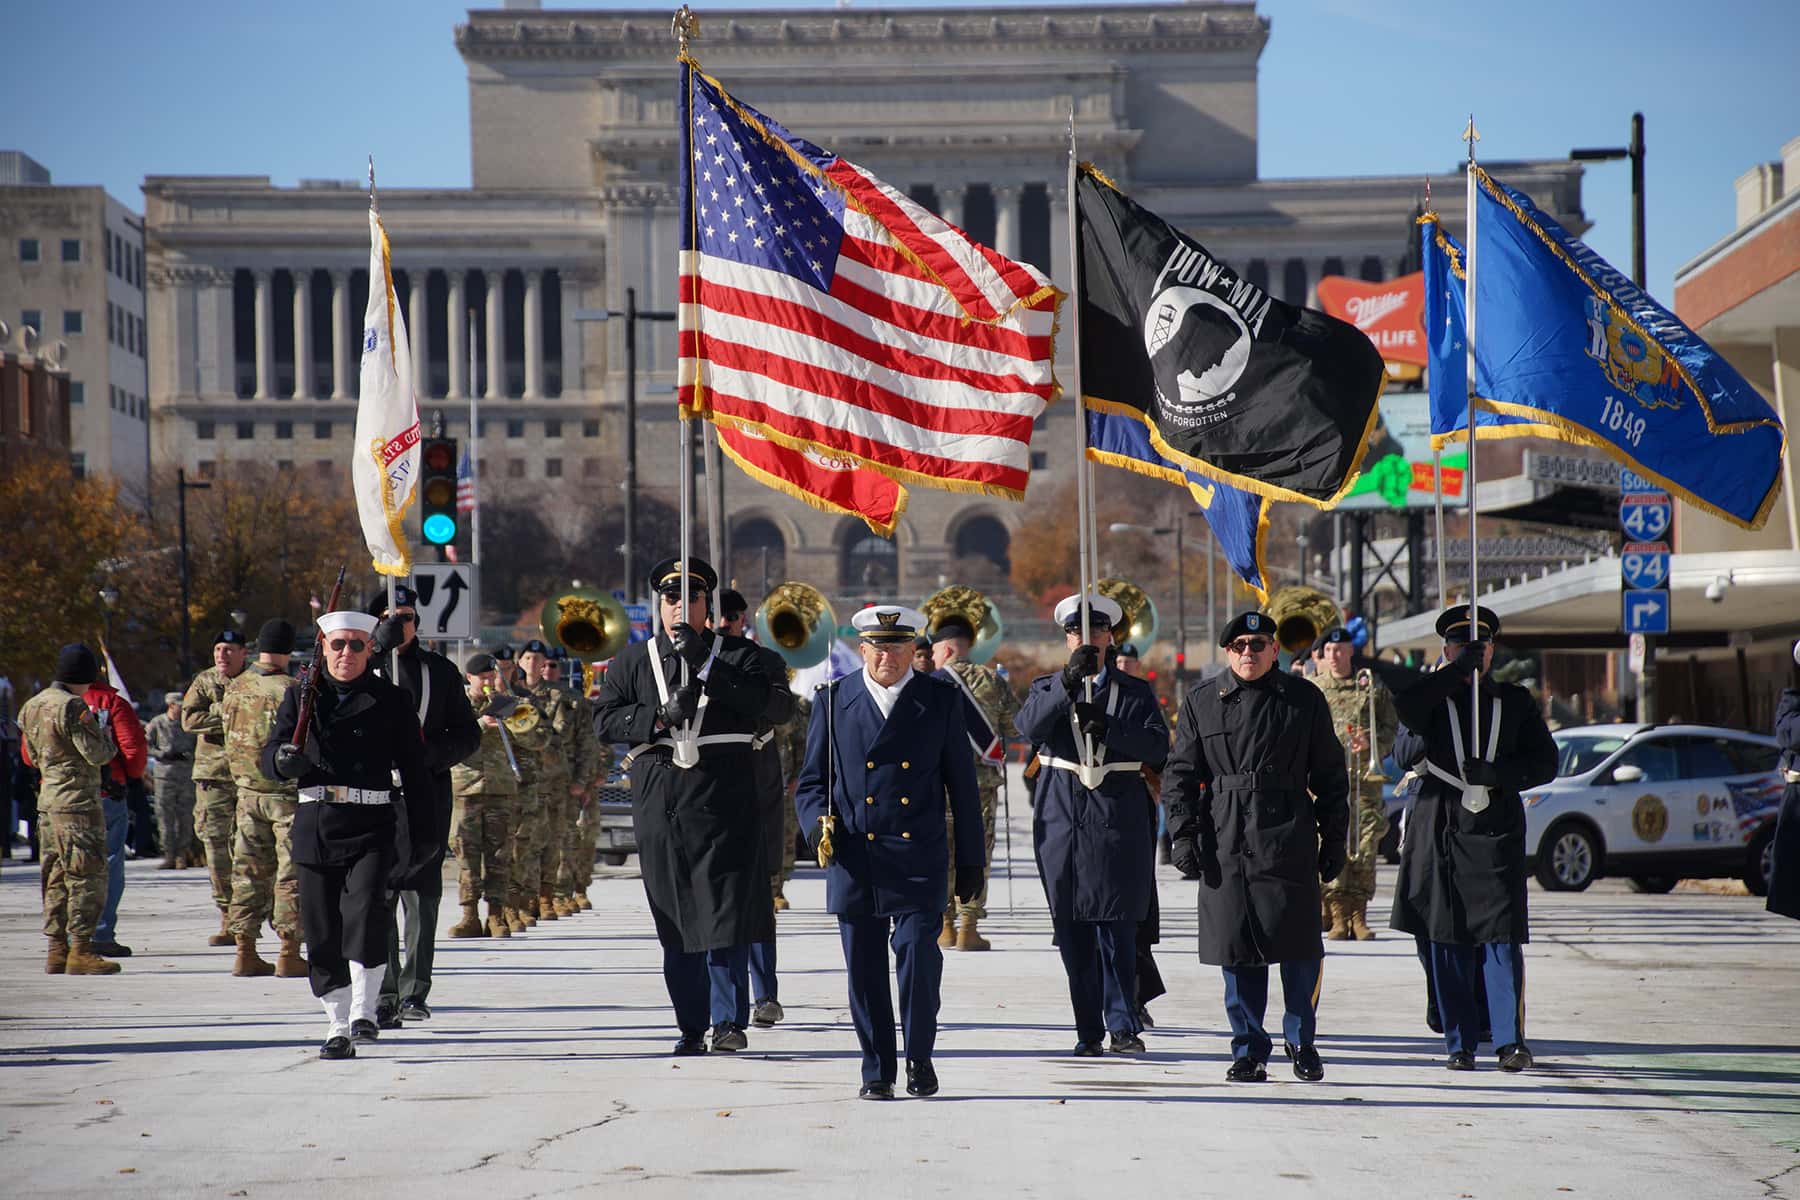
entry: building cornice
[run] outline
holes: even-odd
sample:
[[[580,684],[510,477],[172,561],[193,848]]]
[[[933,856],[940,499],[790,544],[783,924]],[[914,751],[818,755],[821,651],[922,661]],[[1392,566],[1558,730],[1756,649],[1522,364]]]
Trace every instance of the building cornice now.
[[[960,51],[983,54],[1041,51],[1070,56],[1094,52],[1259,53],[1269,35],[1269,20],[1257,14],[1253,2],[1202,5],[1104,5],[1057,8],[1049,12],[968,7],[820,11],[776,9],[705,16],[695,53],[704,61],[710,50],[737,55],[758,50],[851,52],[868,47],[890,53],[913,45],[937,54]],[[636,60],[675,57],[667,10],[569,11],[525,19],[517,11],[477,10],[455,32],[456,47],[468,63],[529,59]]]

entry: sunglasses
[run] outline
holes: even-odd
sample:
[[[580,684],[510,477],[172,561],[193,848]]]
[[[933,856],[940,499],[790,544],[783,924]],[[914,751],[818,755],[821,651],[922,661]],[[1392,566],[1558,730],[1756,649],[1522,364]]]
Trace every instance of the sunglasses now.
[[[369,644],[363,639],[333,639],[326,644],[332,652],[341,652],[347,649],[352,652],[361,653]]]
[[[1272,643],[1268,639],[1257,637],[1234,640],[1227,648],[1232,653],[1240,655],[1250,655],[1259,654],[1267,650]]]

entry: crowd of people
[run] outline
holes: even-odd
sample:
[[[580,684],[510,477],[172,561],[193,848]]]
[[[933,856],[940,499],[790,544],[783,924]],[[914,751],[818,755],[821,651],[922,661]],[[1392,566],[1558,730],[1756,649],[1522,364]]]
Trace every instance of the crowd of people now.
[[[973,661],[979,596],[866,606],[852,617],[862,666],[800,697],[783,654],[746,636],[747,603],[704,560],[667,558],[649,573],[658,631],[612,658],[591,701],[559,677],[568,659],[543,640],[471,655],[459,665],[419,644],[415,595],[404,585],[319,618],[311,670],[294,677],[295,629],[277,618],[250,643],[233,629],[220,632],[207,667],[144,728],[83,645],[64,647],[51,685],[17,709],[21,760],[39,773],[37,813],[50,974],[114,974],[130,951],[116,940],[130,781],[152,770],[166,870],[204,864],[221,922],[210,943],[236,946],[232,975],[307,977],[328,1019],[321,1057],[347,1059],[390,1027],[427,1019],[445,855],[460,863],[454,938],[507,938],[590,909],[599,786],[623,747],[642,880],[660,947],[679,1056],[742,1051],[752,1029],[781,1022],[775,924],[799,836],[824,871],[826,909],[837,917],[866,1100],[911,1095],[940,1090],[933,1054],[946,948],[979,952],[1008,738],[1030,746],[1033,853],[1068,985],[1075,1057],[1141,1054],[1162,980],[1151,949],[1161,940],[1154,865],[1161,823],[1170,862],[1197,885],[1199,958],[1220,969],[1235,1084],[1265,1081],[1275,1037],[1265,1023],[1272,967],[1280,980],[1282,1050],[1298,1080],[1325,1078],[1317,1037],[1325,940],[1377,937],[1366,920],[1385,823],[1378,778],[1357,768],[1388,752],[1418,780],[1404,816],[1390,927],[1414,938],[1425,979],[1426,1022],[1445,1039],[1447,1069],[1470,1072],[1484,1043],[1503,1071],[1530,1070],[1522,947],[1529,939],[1523,792],[1555,776],[1558,749],[1527,690],[1490,678],[1500,618],[1475,605],[1443,612],[1439,666],[1424,672],[1361,656],[1345,628],[1326,629],[1311,649],[1312,679],[1281,668],[1274,618],[1242,612],[1223,629],[1224,668],[1185,691],[1172,722],[1135,666],[1119,603],[1099,592],[1070,595],[1054,608],[1069,657],[1016,696],[1001,675]],[[1794,851],[1800,817],[1800,692],[1788,691],[1777,723],[1787,784],[1769,909],[1800,918]],[[266,924],[280,943],[272,965],[256,946]]]

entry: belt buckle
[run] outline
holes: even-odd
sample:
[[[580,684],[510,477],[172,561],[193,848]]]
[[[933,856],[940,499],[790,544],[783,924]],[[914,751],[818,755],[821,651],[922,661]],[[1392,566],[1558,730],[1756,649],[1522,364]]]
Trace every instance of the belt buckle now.
[[[1083,786],[1089,790],[1096,790],[1103,781],[1106,773],[1100,764],[1082,764],[1076,768],[1076,775]]]
[[[692,735],[672,734],[672,760],[674,765],[682,769],[691,769],[699,763],[699,749],[697,738]]]

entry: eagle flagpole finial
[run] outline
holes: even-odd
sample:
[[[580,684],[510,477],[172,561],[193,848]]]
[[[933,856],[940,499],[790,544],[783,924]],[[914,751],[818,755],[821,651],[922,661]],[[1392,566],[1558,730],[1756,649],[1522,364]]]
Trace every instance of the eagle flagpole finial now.
[[[699,18],[685,3],[675,13],[672,20],[672,32],[678,43],[678,52],[681,57],[688,57],[690,39],[699,38]]]

